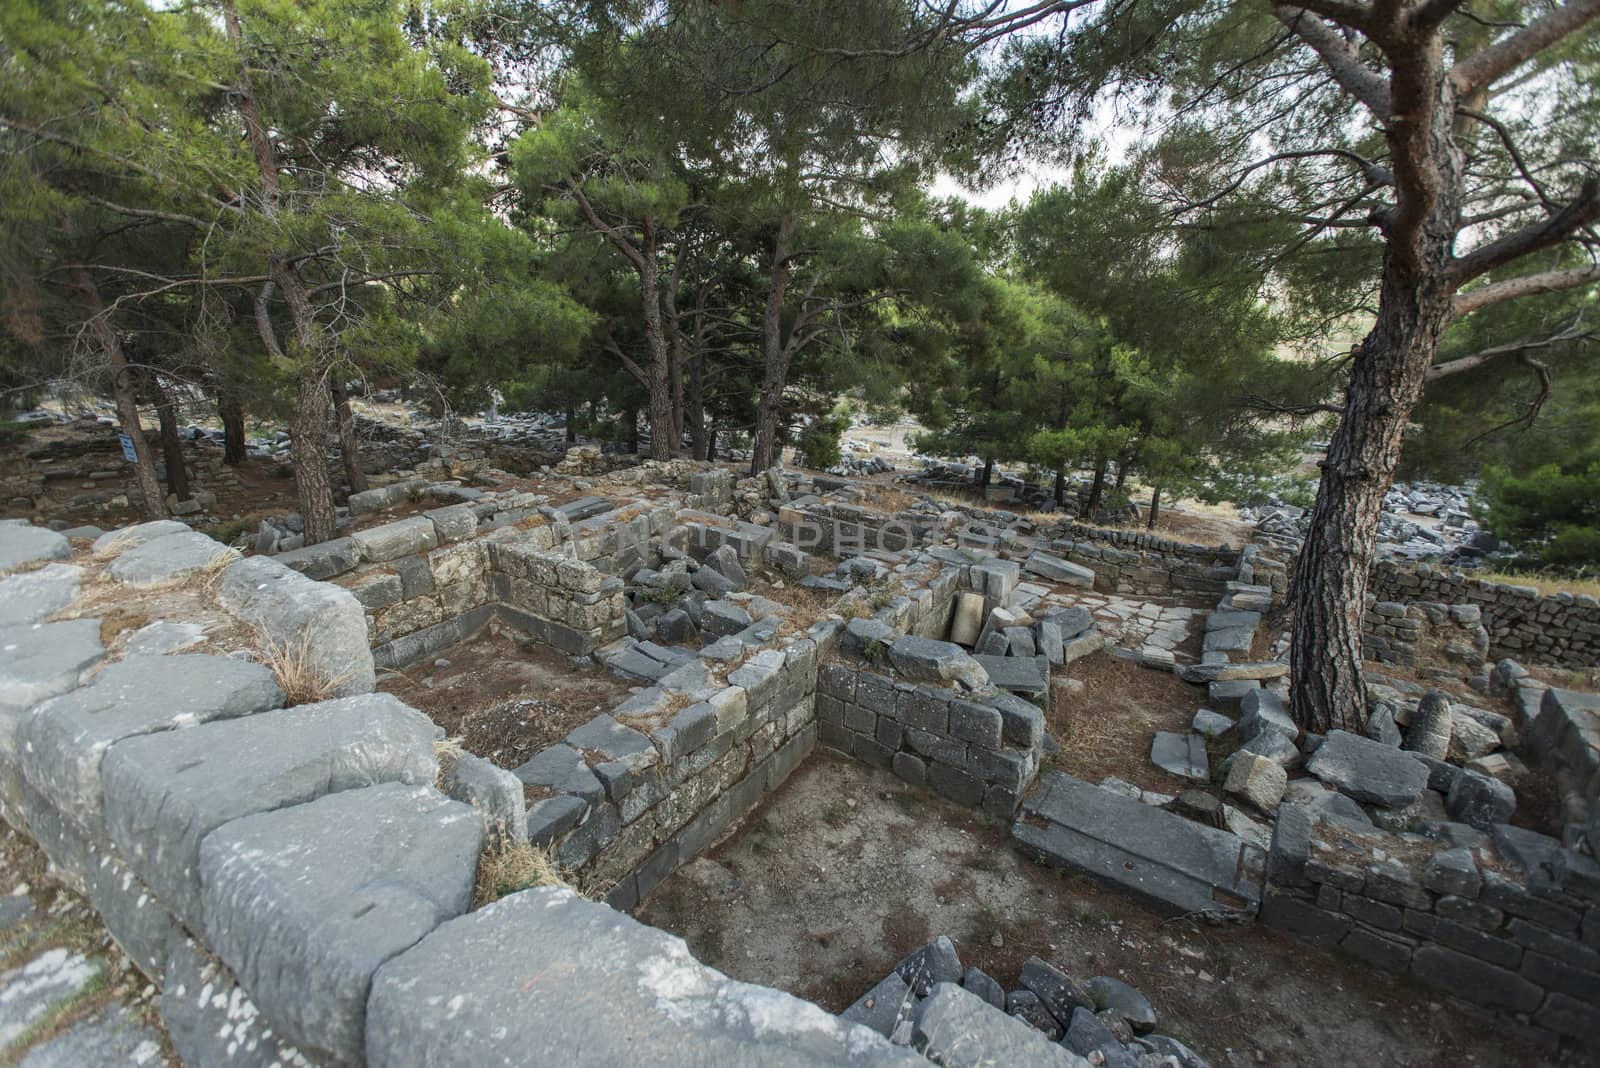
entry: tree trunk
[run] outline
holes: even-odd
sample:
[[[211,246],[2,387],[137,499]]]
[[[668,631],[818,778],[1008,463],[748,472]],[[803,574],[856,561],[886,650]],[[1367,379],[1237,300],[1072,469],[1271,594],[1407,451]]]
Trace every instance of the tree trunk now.
[[[1103,456],[1097,456],[1090,492],[1082,513],[1082,517],[1092,522],[1100,509],[1106,482],[1106,470],[1107,458]]]
[[[566,443],[571,444],[575,443],[577,439],[576,426],[576,410],[574,405],[570,401],[566,407],[566,416],[565,439]]]
[[[342,375],[335,373],[329,378],[331,395],[333,399],[344,471],[352,493],[362,492],[369,488],[368,480],[360,465],[360,455],[348,393]]]
[[[663,326],[656,255],[656,233],[654,220],[648,217],[643,222],[644,243],[640,268],[641,310],[650,357],[645,384],[648,396],[648,417],[651,434],[651,459],[666,460],[671,459],[673,448],[671,440],[673,413],[671,392],[668,380],[669,354]]]
[[[224,391],[219,394],[217,403],[219,415],[223,424],[224,440],[224,463],[231,466],[237,466],[243,463],[247,456],[247,444],[245,418],[243,404],[238,395],[229,391]]]
[[[108,360],[110,385],[123,433],[131,439],[135,453],[135,478],[146,516],[152,519],[165,518],[169,515],[157,475],[152,452],[142,430],[132,382],[132,370],[127,363],[116,335],[107,318],[97,286],[86,270],[79,268],[73,271],[74,286],[79,290],[88,316],[87,329]]]
[[[192,495],[183,456],[182,445],[178,429],[175,402],[153,372],[146,376],[155,401],[159,425],[159,433],[166,470],[168,491],[178,500],[189,500]]]
[[[630,453],[637,455],[639,450],[639,433],[637,409],[631,408],[625,413],[628,434],[627,441]]]
[[[1161,489],[1160,484],[1152,485],[1152,495],[1146,525],[1146,530],[1152,530],[1156,528],[1160,512]]]
[[[785,388],[790,354],[782,336],[782,316],[791,269],[789,242],[794,223],[792,214],[785,212],[781,219],[773,247],[768,290],[763,319],[763,375],[757,413],[751,467],[752,474],[772,467],[776,454],[776,433],[779,410]]]
[[[332,485],[329,477],[326,453],[331,417],[328,389],[324,378],[309,367],[298,379],[295,411],[291,420],[292,462],[298,500],[304,522],[304,540],[307,545],[328,541],[335,536],[337,524]]]
[[[1125,460],[1118,460],[1117,465],[1116,476],[1113,484],[1115,490],[1120,491],[1123,489],[1130,471],[1131,464]]]
[[[1058,510],[1064,506],[1066,483],[1065,469],[1058,468],[1055,474],[1053,490],[1054,501]]]
[[[995,462],[991,457],[984,461],[978,483],[979,488],[987,489],[991,485]]]
[[[686,411],[694,459],[702,461],[708,459],[707,425],[705,412],[703,358],[699,353],[689,359],[689,386]]]
[[[1291,635],[1291,705],[1293,718],[1302,729],[1322,734],[1334,728],[1361,733],[1366,721],[1361,624],[1384,498],[1393,478],[1410,412],[1419,400],[1442,333],[1449,320],[1454,286],[1449,277],[1453,239],[1460,225],[1464,164],[1450,137],[1454,113],[1453,88],[1441,64],[1438,40],[1416,53],[1417,70],[1393,83],[1396,120],[1386,136],[1409,188],[1388,221],[1376,322],[1353,358],[1341,420],[1330,441],[1307,534],[1296,563],[1290,592],[1294,613]]]

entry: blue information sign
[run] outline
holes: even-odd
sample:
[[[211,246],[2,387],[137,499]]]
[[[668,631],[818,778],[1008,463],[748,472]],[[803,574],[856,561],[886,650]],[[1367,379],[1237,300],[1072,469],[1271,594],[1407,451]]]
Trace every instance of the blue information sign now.
[[[133,442],[130,436],[124,433],[119,433],[118,436],[124,458],[128,462],[133,463],[137,463],[137,453]]]

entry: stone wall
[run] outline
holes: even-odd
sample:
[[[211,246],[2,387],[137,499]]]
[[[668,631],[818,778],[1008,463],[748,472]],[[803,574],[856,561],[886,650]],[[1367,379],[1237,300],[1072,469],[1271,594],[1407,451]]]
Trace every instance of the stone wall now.
[[[6,616],[0,706],[0,814],[43,846],[58,877],[84,891],[120,946],[161,991],[161,1012],[174,1048],[186,1065],[468,1066],[570,1060],[644,1063],[916,1065],[918,1055],[779,991],[735,983],[692,960],[682,942],[563,889],[531,889],[470,912],[491,810],[480,806],[482,761],[464,760],[441,776],[434,724],[390,695],[374,694],[362,609],[351,590],[308,578],[267,557],[197,556],[195,535],[153,523],[141,534],[118,533],[99,557],[0,580],[0,602],[16,610],[22,580],[37,602]],[[816,637],[736,670],[719,693],[745,693],[743,716],[714,696],[704,704],[729,725],[700,745],[703,716],[681,710],[643,739],[664,779],[677,781],[632,821],[670,828],[662,805],[688,813],[704,790],[723,789],[679,830],[713,837],[725,813],[780,781],[809,749],[807,693],[815,686]],[[97,618],[43,621],[74,598],[89,567],[104,567],[112,582],[137,574],[139,586],[172,583],[221,565],[217,601],[276,644],[305,640],[312,652],[346,664],[348,697],[291,707],[268,667],[230,656],[141,654],[108,664]],[[26,525],[0,525],[0,574],[71,556],[66,538]],[[626,755],[589,766],[592,753],[572,750],[601,788],[597,812],[649,793],[621,785],[634,770]],[[619,733],[583,740],[624,751],[638,742]],[[743,766],[724,760],[748,733]],[[657,845],[648,859],[665,868],[672,851]],[[735,739],[721,757],[709,758],[722,734]],[[116,567],[136,552],[139,567]],[[601,864],[621,855],[596,849]],[[627,877],[612,893],[627,898]]]
[[[1434,667],[1445,669],[1450,677],[1460,678],[1464,674],[1475,674],[1483,667],[1490,645],[1490,638],[1483,624],[1481,611],[1475,604],[1447,605],[1423,602],[1408,604],[1386,601],[1371,601],[1363,618],[1362,635],[1366,660],[1412,667]]]
[[[1269,856],[1267,891],[1259,913],[1262,921],[1320,945],[1337,946],[1378,968],[1405,973],[1483,1007],[1504,1013],[1525,1027],[1530,1037],[1552,1047],[1563,1037],[1589,1043],[1600,1040],[1600,865],[1552,840],[1501,824],[1491,828],[1495,850],[1483,850],[1491,836],[1456,823],[1448,841],[1346,831],[1319,821],[1304,807],[1281,806]],[[1499,856],[1512,857],[1523,870],[1545,871],[1542,883],[1520,877]]]
[[[1479,606],[1490,640],[1488,656],[1493,659],[1510,657],[1534,662],[1582,667],[1600,666],[1600,602],[1588,595],[1557,594],[1543,597],[1532,587],[1498,584],[1474,578],[1468,573],[1441,570],[1425,565],[1411,567],[1380,561],[1371,573],[1370,591],[1381,600],[1407,603],[1421,601],[1455,605],[1470,604]]]

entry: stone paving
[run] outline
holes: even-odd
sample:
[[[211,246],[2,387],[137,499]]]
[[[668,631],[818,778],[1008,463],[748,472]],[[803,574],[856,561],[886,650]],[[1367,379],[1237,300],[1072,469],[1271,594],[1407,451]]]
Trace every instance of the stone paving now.
[[[1159,659],[1191,664],[1196,658],[1177,651],[1194,629],[1203,627],[1208,610],[1184,605],[1164,604],[1151,600],[1104,593],[1043,591],[1037,600],[1047,605],[1084,607],[1091,612],[1109,645],[1139,654],[1146,659]],[[1031,584],[1024,583],[1018,587],[1019,601],[1026,603]]]
[[[43,870],[43,858],[14,832],[0,823],[0,940],[0,1066],[21,1068],[176,1068],[164,1036],[153,1022],[156,990],[139,975],[112,941],[89,904],[74,893],[47,883],[25,881]]]

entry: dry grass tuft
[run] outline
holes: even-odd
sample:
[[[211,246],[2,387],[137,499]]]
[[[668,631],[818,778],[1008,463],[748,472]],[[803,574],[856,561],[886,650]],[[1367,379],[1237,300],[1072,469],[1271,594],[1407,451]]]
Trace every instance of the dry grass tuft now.
[[[349,671],[333,677],[315,663],[313,656],[312,627],[305,627],[297,639],[280,644],[261,631],[258,651],[261,662],[272,671],[279,686],[286,695],[286,706],[292,706],[323,701],[333,697],[339,686],[350,677]]]
[[[225,570],[232,564],[242,558],[240,554],[231,548],[224,546],[218,552],[205,566],[185,577],[185,581],[192,581],[202,589],[208,591],[214,590]]]
[[[558,866],[550,850],[525,843],[513,843],[500,834],[495,844],[489,846],[480,856],[474,890],[473,908],[479,908],[507,895],[538,886],[572,887]]]
[[[1468,573],[1468,577],[1506,585],[1529,586],[1537,588],[1541,596],[1549,596],[1563,592],[1575,595],[1587,595],[1600,598],[1600,578],[1572,578],[1546,572],[1503,572],[1475,571]]]
[[[124,633],[142,628],[150,622],[149,617],[141,613],[128,611],[121,609],[113,609],[101,619],[99,636],[102,646],[109,648],[118,636]]]

